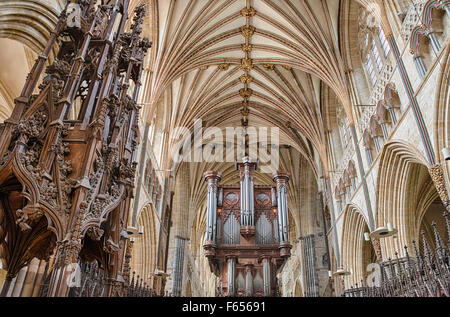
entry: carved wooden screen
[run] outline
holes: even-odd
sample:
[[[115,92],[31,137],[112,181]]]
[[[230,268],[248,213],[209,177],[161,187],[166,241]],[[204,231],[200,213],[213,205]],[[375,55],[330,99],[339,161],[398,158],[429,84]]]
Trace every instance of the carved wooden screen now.
[[[266,189],[255,189],[255,225],[256,237],[255,235],[256,244],[275,244],[279,242],[278,235],[278,225],[276,213],[274,212],[270,197],[271,193],[270,188]]]
[[[220,243],[225,244],[240,244],[240,189],[224,189],[223,197],[223,203],[222,210],[219,215],[218,220],[219,218],[218,225],[222,227],[218,229],[218,233],[220,233],[219,239]]]

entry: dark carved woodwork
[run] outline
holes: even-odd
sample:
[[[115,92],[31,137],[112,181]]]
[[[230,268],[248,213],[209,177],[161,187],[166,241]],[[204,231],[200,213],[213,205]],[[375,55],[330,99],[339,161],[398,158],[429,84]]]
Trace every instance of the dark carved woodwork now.
[[[396,258],[380,263],[380,281],[376,283],[376,278],[364,280],[348,289],[341,295],[344,297],[450,297],[450,241],[444,241],[436,227],[436,223],[433,223],[434,244],[433,248],[422,231],[421,238],[423,246],[420,250],[415,240],[413,241],[414,255],[410,255],[410,251],[405,247],[405,258],[399,258],[398,253],[395,253]],[[444,211],[447,236],[450,237],[450,221],[448,212]]]
[[[102,1],[97,7],[97,1],[78,0],[81,11],[81,27],[69,27],[67,23],[68,13],[64,10],[44,49],[27,78],[21,94],[15,101],[15,107],[11,116],[0,128],[0,256],[4,257],[9,281],[34,257],[48,261],[51,254],[55,254],[51,269],[47,295],[52,296],[67,296],[69,292],[65,280],[70,273],[70,264],[97,261],[102,269],[108,287],[103,291],[102,296],[118,295],[117,284],[123,284],[122,269],[128,235],[126,230],[137,162],[134,161],[138,143],[139,108],[137,104],[144,57],[151,44],[147,39],[141,39],[142,25],[145,14],[145,6],[137,6],[129,33],[125,31],[129,0]],[[44,68],[52,51],[58,52],[51,64]],[[45,70],[42,82],[38,85],[39,78]],[[3,297],[7,292],[7,285],[2,292]],[[39,93],[33,94],[37,86]]]

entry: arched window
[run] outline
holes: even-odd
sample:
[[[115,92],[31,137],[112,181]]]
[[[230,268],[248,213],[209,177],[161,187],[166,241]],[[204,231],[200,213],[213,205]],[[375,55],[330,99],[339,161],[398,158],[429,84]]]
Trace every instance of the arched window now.
[[[382,47],[384,54],[385,58],[387,58],[390,52],[390,48],[389,44],[381,27],[378,27],[378,38]]]
[[[350,127],[348,118],[345,112],[342,107],[340,107],[337,112],[339,131],[342,144],[342,149],[345,149],[348,145],[350,143],[351,139]]]
[[[373,89],[376,85],[379,79],[383,76],[383,72],[390,53],[390,49],[389,44],[383,31],[379,26],[375,25],[375,20],[373,16],[365,10],[361,9],[359,21],[359,40],[362,60],[366,77],[370,87]]]
[[[367,166],[369,170],[371,166],[372,165],[374,156],[376,155],[375,150],[375,145],[373,140],[370,134],[369,129],[366,129],[363,133],[363,141],[366,154],[366,156]]]

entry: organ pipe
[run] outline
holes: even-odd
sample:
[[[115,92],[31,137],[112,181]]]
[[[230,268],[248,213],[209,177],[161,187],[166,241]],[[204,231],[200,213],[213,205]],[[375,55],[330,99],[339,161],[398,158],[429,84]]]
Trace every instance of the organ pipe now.
[[[270,262],[271,261],[267,258],[264,258],[263,261],[263,271],[264,291],[264,295],[266,296],[270,296],[271,284]]]
[[[235,292],[235,258],[232,257],[228,259],[228,296],[233,296]]]
[[[204,174],[204,177],[207,182],[207,241],[211,241],[215,243],[216,242],[217,222],[217,216],[218,194],[218,182],[221,180],[222,176],[220,173],[212,172],[208,172]]]
[[[277,185],[276,189],[277,193],[278,217],[279,231],[280,243],[289,243],[289,235],[288,237],[289,231],[288,213],[287,200],[287,183],[290,177],[289,174],[281,173],[277,173],[272,176]]]
[[[237,163],[238,170],[240,171],[240,180],[241,218],[241,226],[247,227],[255,225],[254,218],[254,181],[253,177],[255,169],[257,168],[257,164],[251,161],[249,157],[245,157],[241,162]]]

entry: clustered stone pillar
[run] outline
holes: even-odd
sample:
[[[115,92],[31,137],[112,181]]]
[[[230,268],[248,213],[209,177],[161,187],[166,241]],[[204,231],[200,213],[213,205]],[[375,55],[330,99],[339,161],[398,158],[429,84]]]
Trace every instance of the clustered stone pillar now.
[[[423,79],[425,76],[427,71],[425,65],[421,56],[414,56],[414,63],[415,65],[420,78]]]
[[[436,55],[438,55],[441,49],[441,46],[434,31],[427,31],[427,35],[430,40],[431,45]]]
[[[9,283],[9,285],[4,286],[4,292],[1,296],[10,297],[34,297],[38,296],[39,291],[41,284],[42,279],[46,264],[46,261],[35,258],[28,265],[20,270],[16,277],[12,278],[10,276],[9,280],[4,281]]]
[[[387,128],[386,121],[385,123],[382,119],[380,122],[380,124],[381,126],[384,139],[387,140],[389,136],[389,134]]]
[[[304,244],[303,242],[304,250],[305,265],[306,277],[306,291],[307,297],[319,297],[319,291],[318,278],[316,270],[316,265],[315,242],[315,235],[311,235],[304,238]]]
[[[185,251],[185,242],[188,238],[188,229],[189,205],[189,171],[187,166],[183,165],[178,172],[175,191],[174,203],[174,207],[177,217],[176,226],[175,247],[173,265],[173,274],[172,279],[173,283],[172,290],[172,296],[177,297],[182,296],[183,274]]]
[[[388,106],[388,108],[387,108],[389,112],[392,122],[392,123],[394,127],[397,123],[397,119],[394,107],[392,106]]]
[[[181,237],[177,236],[175,237],[176,243],[174,258],[173,274],[173,278],[172,297],[180,297],[182,292],[183,272],[184,255],[185,245],[185,239]]]
[[[278,219],[279,229],[279,235],[281,255],[282,257],[286,257],[290,256],[289,233],[289,220],[288,216],[287,195],[287,183],[290,179],[290,175],[286,173],[282,173],[278,172],[278,173],[273,174],[273,179],[277,185],[276,193],[277,192]]]

